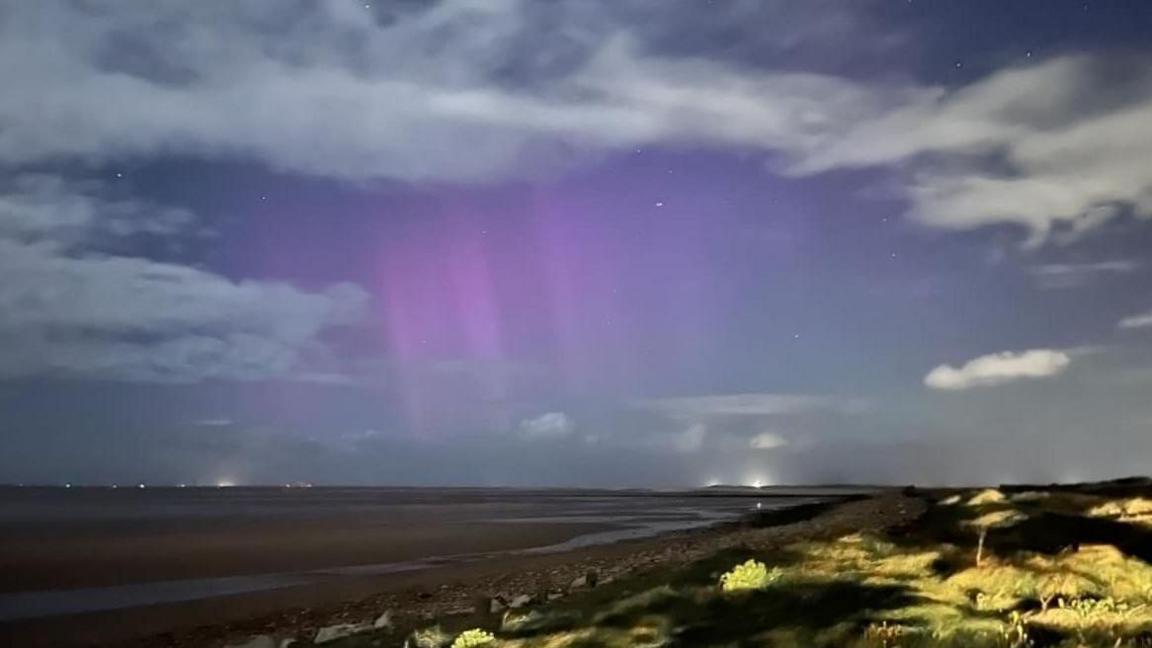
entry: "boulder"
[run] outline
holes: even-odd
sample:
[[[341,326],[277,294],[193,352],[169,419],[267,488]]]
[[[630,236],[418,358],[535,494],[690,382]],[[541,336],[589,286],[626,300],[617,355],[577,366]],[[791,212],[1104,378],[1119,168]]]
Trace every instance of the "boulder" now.
[[[319,629],[313,642],[318,645],[330,642],[369,630],[373,628],[372,624],[366,623],[344,623],[323,627]]]
[[[393,625],[392,615],[390,610],[386,610],[374,620],[372,626],[376,629],[391,629]]]
[[[502,613],[509,607],[501,597],[497,596],[489,599],[488,609],[488,613],[492,615],[497,615]]]
[[[514,609],[518,609],[526,606],[532,603],[533,597],[527,594],[522,594],[512,598],[508,605],[509,608]]]

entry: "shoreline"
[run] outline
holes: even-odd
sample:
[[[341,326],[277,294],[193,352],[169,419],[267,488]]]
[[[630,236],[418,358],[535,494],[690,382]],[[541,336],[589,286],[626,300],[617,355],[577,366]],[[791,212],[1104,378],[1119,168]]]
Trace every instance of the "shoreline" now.
[[[753,520],[725,523],[713,527],[551,553],[513,553],[471,562],[438,565],[417,571],[350,577],[333,581],[262,592],[120,610],[14,622],[0,626],[0,635],[19,645],[40,646],[88,645],[137,647],[166,645],[175,648],[218,645],[259,634],[306,637],[322,626],[345,622],[361,623],[389,611],[401,618],[425,619],[474,613],[478,600],[499,596],[507,600],[522,594],[553,596],[584,574],[594,570],[604,582],[624,578],[640,571],[689,560],[732,546],[750,543],[781,543],[890,525],[913,509],[913,501],[890,492],[867,497],[847,498],[768,512]]]

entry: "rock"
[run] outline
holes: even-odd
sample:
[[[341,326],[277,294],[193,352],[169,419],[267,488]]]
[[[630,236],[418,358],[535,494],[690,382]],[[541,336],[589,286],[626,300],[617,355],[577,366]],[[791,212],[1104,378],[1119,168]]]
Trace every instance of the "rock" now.
[[[250,638],[242,643],[229,643],[226,648],[277,648],[275,639],[269,635],[257,635]]]
[[[297,643],[297,640],[293,638],[286,638],[279,643],[279,648],[289,648],[293,645]]]
[[[559,592],[549,592],[546,596],[546,601],[553,601],[559,599],[563,597],[563,593]]]
[[[449,644],[452,640],[452,635],[445,632],[437,625],[425,629],[414,632],[411,637],[412,644],[417,648],[440,648]]]
[[[392,615],[390,610],[386,610],[373,621],[373,628],[378,629],[391,629],[393,626]]]
[[[502,614],[509,606],[504,601],[501,597],[497,596],[489,599],[488,613],[492,615]]]
[[[372,624],[364,623],[344,623],[323,627],[319,629],[313,642],[316,644],[322,644],[337,640],[368,630],[372,629]]]
[[[598,572],[594,569],[590,569],[585,572],[585,574],[576,578],[570,583],[569,588],[570,589],[592,588],[596,586],[598,581]]]
[[[518,609],[526,606],[532,603],[533,597],[527,594],[522,594],[512,598],[508,605],[509,608],[514,609]]]
[[[539,625],[545,619],[538,611],[533,610],[526,614],[506,613],[502,621],[501,628],[506,631],[517,632],[529,630]]]

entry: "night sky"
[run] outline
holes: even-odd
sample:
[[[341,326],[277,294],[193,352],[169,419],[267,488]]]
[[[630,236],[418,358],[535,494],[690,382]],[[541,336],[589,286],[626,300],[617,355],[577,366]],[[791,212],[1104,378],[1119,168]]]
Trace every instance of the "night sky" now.
[[[279,483],[427,485],[692,486],[714,483],[912,482],[927,483],[1079,480],[1149,473],[1152,460],[1152,3],[1141,0],[514,0],[370,1],[0,0],[0,483]]]

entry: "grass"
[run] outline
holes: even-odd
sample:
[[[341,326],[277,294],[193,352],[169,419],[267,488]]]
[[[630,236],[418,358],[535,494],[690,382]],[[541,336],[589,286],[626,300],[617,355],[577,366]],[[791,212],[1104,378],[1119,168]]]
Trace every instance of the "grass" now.
[[[995,647],[1152,646],[1152,528],[1152,500],[1128,489],[1119,497],[1101,491],[1033,488],[1015,493],[989,490],[930,495],[926,513],[911,524],[879,534],[852,534],[834,540],[803,542],[772,551],[730,549],[672,572],[651,573],[578,594],[528,612],[510,613],[493,631],[497,640],[487,645],[502,648],[557,648],[673,646],[745,646],[883,648],[932,646]],[[742,573],[754,586],[726,592],[733,575]]]

